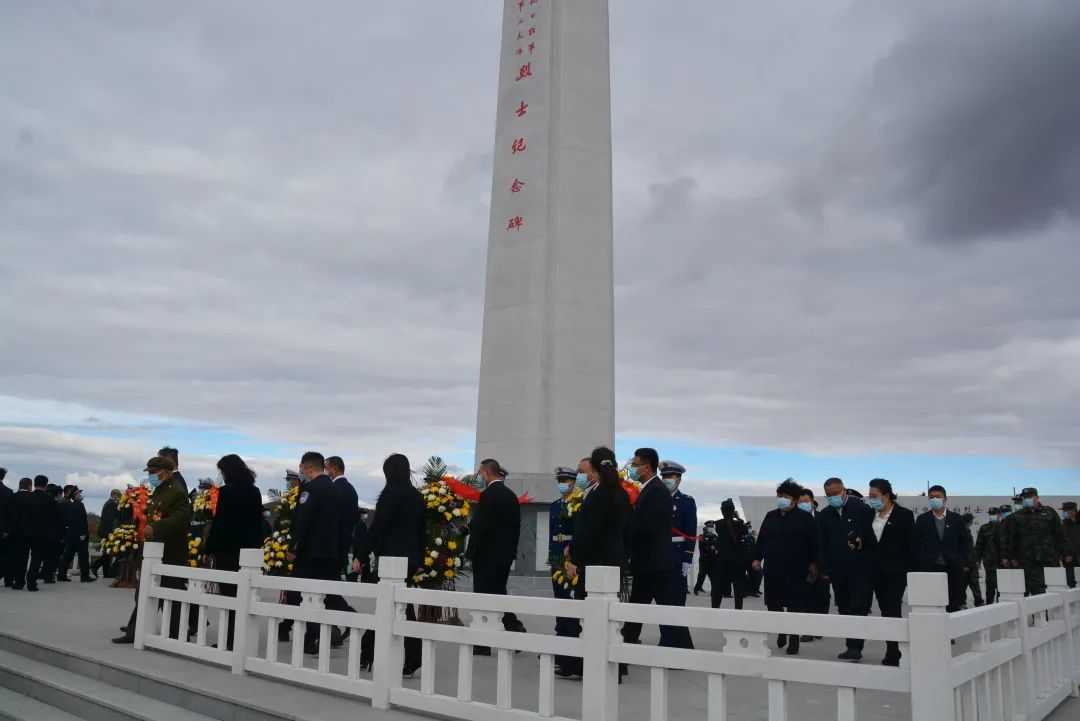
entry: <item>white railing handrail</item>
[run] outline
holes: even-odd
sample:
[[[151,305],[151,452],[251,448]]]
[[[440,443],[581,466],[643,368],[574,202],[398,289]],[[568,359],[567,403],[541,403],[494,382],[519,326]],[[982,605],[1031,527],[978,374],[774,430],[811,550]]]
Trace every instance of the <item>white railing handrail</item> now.
[[[617,568],[590,567],[585,600],[505,596],[406,587],[407,560],[399,558],[381,558],[379,584],[369,584],[261,575],[262,550],[244,549],[238,573],[163,564],[161,543],[146,543],[144,549],[135,634],[136,648],[158,649],[231,668],[234,674],[256,673],[366,699],[381,710],[396,706],[434,715],[452,714],[473,721],[501,718],[556,718],[553,674],[555,656],[581,657],[583,665],[582,719],[612,721],[619,717],[618,665],[623,663],[650,668],[651,717],[667,719],[669,672],[686,670],[706,674],[708,717],[724,717],[713,705],[725,706],[729,679],[756,678],[767,682],[770,719],[789,719],[786,683],[813,684],[837,689],[837,719],[855,719],[855,690],[894,691],[909,697],[914,721],[1024,718],[1040,720],[1070,695],[1077,696],[1080,679],[1080,589],[1066,589],[1063,569],[1046,568],[1047,593],[1025,598],[1023,571],[999,570],[1000,603],[950,614],[944,574],[908,574],[908,618],[861,617],[704,608],[680,608],[678,625],[721,632],[725,641],[719,650],[665,648],[624,643],[618,629],[621,623],[671,624],[671,608],[618,602],[620,572]],[[772,633],[805,633],[810,628],[818,635],[898,642],[902,652],[901,667],[858,665],[774,655],[767,641]],[[500,620],[504,612],[582,619],[583,632],[580,638],[505,631]],[[513,652],[540,656],[539,712],[512,708]],[[473,699],[473,646],[490,646],[497,658],[495,704]],[[458,647],[457,694],[435,693],[434,644]],[[209,646],[204,622],[200,624],[195,643],[167,637],[174,612],[184,632],[191,613],[218,614],[217,647]],[[419,690],[405,688],[397,671],[403,663],[403,639],[416,638],[422,647],[423,668]],[[456,608],[464,625],[456,626],[406,620],[405,605]],[[345,673],[330,673],[330,629],[334,626],[352,631]],[[367,629],[375,631],[375,664],[372,679],[360,678],[359,638]],[[328,611],[323,604],[327,595],[375,600],[373,612]],[[319,650],[315,669],[303,664],[303,630],[306,624],[318,625]],[[294,623],[291,644],[279,658],[277,634],[281,622]],[[226,649],[225,621],[231,611],[236,615],[234,647]],[[292,590],[302,599],[300,605],[288,605],[266,594]],[[953,656],[951,640],[973,638],[972,650]],[[161,586],[163,576],[191,580],[188,590]],[[235,585],[236,596],[210,594],[211,583]],[[159,621],[155,613],[159,601],[166,602]]]

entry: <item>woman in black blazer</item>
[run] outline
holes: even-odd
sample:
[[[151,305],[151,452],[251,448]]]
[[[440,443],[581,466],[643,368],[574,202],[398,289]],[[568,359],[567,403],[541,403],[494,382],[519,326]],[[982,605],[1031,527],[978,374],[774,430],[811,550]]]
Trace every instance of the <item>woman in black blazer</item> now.
[[[262,494],[255,484],[255,475],[238,455],[232,454],[220,458],[217,465],[224,481],[218,495],[216,510],[204,543],[203,554],[212,558],[214,569],[230,571],[239,571],[240,550],[246,548],[260,548],[264,540],[262,529]],[[235,612],[230,610],[228,626],[228,650],[232,649],[235,620]],[[236,586],[231,584],[220,584],[221,595],[236,596]]]
[[[405,584],[413,586],[412,575],[422,566],[426,536],[425,519],[426,506],[421,493],[412,485],[410,465],[407,457],[401,454],[393,454],[384,461],[383,469],[386,483],[377,500],[371,527],[367,533],[365,545],[359,549],[360,567],[357,571],[364,572],[363,565],[372,553],[377,557],[404,557],[408,559],[409,573]],[[410,678],[421,665],[422,645],[418,638],[407,637],[404,642],[405,652],[403,675]],[[370,668],[373,662],[374,646],[374,632],[368,629],[362,637],[360,662],[362,667]],[[411,621],[416,620],[415,611],[411,603],[406,606],[406,618]],[[378,582],[378,576],[369,574],[370,582]]]
[[[588,477],[590,484],[575,520],[573,537],[569,548],[570,556],[567,571],[570,578],[580,577],[573,589],[574,599],[585,599],[585,575],[589,566],[611,566],[625,569],[627,565],[626,530],[631,511],[629,498],[622,485],[614,452],[605,447],[599,447],[579,464],[578,471]],[[558,656],[556,660],[556,674],[561,677],[582,676],[582,658]],[[581,626],[577,619],[570,619],[567,636],[580,637]]]
[[[882,617],[900,618],[903,597],[907,583],[907,572],[914,569],[915,551],[915,522],[913,512],[896,504],[896,496],[889,481],[881,478],[869,482],[868,503],[875,512],[873,528],[877,541],[877,557],[873,569],[873,589]],[[901,656],[898,643],[889,641],[881,664],[889,666],[898,666]]]

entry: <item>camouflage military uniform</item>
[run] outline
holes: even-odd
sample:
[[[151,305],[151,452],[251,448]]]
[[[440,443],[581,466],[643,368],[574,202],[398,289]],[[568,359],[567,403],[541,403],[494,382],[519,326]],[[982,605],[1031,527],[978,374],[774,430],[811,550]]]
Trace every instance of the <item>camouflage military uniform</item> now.
[[[997,535],[1001,525],[1000,520],[984,524],[980,527],[974,549],[974,561],[982,563],[986,578],[985,583],[986,590],[985,599],[986,604],[996,603],[997,599],[997,584],[996,571],[1001,559],[998,547]]]
[[[1018,564],[1025,572],[1025,587],[1027,595],[1037,595],[1045,592],[1044,567],[1059,567],[1063,556],[1068,555],[1069,546],[1065,536],[1060,516],[1051,508],[1040,506],[1036,508],[1026,508],[1013,514],[1009,519],[1014,521],[1006,537],[1005,556]]]

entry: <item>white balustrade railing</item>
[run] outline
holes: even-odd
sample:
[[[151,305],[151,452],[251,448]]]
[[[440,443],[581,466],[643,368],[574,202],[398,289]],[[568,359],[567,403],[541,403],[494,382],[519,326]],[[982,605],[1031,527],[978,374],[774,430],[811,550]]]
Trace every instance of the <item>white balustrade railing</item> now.
[[[1025,599],[1023,571],[998,571],[1000,603],[947,614],[947,588],[943,574],[909,573],[909,616],[901,619],[700,608],[679,609],[677,624],[722,634],[720,649],[677,649],[624,643],[619,630],[622,623],[667,624],[673,621],[671,608],[618,602],[619,572],[616,568],[590,567],[584,601],[406,588],[406,559],[381,558],[379,584],[361,584],[261,575],[262,550],[243,550],[239,573],[162,564],[162,544],[147,543],[144,550],[135,636],[136,649],[152,648],[227,667],[235,674],[253,673],[368,700],[378,709],[398,708],[477,721],[514,718],[601,721],[619,719],[619,663],[648,670],[648,715],[651,721],[667,721],[672,700],[668,692],[673,672],[705,674],[705,719],[726,720],[732,681],[762,683],[770,721],[792,721],[802,715],[788,699],[789,684],[811,684],[836,690],[837,721],[855,721],[857,693],[892,692],[908,698],[913,721],[1040,721],[1071,695],[1075,697],[1080,676],[1080,589],[1066,589],[1064,569],[1046,568],[1047,593]],[[869,644],[899,643],[902,654],[900,667],[859,665],[776,654],[766,645],[770,634],[806,634],[808,629],[821,636],[864,638]],[[583,627],[581,638],[504,631],[501,619],[503,613],[578,619]],[[557,705],[554,671],[557,655],[583,658],[580,716],[566,716],[565,694]],[[407,605],[459,609],[465,626],[407,621]],[[404,638],[420,639],[422,663],[418,688],[407,687],[402,680]],[[513,693],[515,660],[520,673],[537,673],[536,694],[526,703]],[[495,658],[495,675],[474,674],[473,647],[489,646]],[[361,639],[365,630],[374,631],[374,667],[370,676],[360,667]],[[450,649],[457,660],[452,679],[437,677],[436,648]],[[319,625],[318,657],[309,661],[303,651],[307,625]],[[357,612],[326,610],[322,602],[332,593],[354,600]],[[347,653],[333,655],[330,640],[332,627],[349,630]],[[294,622],[290,644],[279,658],[278,628],[285,619]],[[235,584],[236,597],[207,593],[209,584]],[[217,613],[216,646],[208,642],[206,617]],[[187,591],[161,586],[162,577],[187,579]],[[228,612],[236,612],[234,644],[227,649]],[[280,601],[285,590],[301,594],[302,604],[293,607]],[[200,621],[193,641],[186,640],[188,620],[197,611]],[[173,615],[178,614],[181,639],[168,638]]]

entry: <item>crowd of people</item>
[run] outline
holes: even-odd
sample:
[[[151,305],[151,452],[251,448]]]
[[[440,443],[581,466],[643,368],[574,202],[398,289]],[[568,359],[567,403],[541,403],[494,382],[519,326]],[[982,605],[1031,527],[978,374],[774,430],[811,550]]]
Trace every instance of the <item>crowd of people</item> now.
[[[776,505],[754,530],[728,498],[721,506],[722,518],[705,522],[699,533],[695,501],[680,489],[686,468],[675,461],[661,461],[655,448],[638,448],[625,468],[633,487],[630,497],[613,450],[601,446],[573,467],[559,467],[553,475],[558,496],[549,509],[549,563],[564,570],[551,580],[555,597],[584,599],[588,569],[594,566],[618,566],[629,576],[629,603],[685,606],[695,551],[700,553],[695,595],[709,578],[714,609],[730,595],[737,610],[763,586],[767,610],[827,614],[834,603],[840,615],[867,616],[875,600],[882,617],[900,617],[908,571],[938,572],[947,576],[949,612],[965,607],[967,589],[973,589],[975,605],[997,600],[996,570],[1004,568],[1024,569],[1028,594],[1045,592],[1044,567],[1066,564],[1069,584],[1073,587],[1080,536],[1076,502],[1063,503],[1064,519],[1040,502],[1037,488],[1025,488],[1010,504],[991,509],[989,519],[972,538],[972,518],[949,510],[946,489],[935,485],[927,491],[929,510],[919,515],[899,505],[889,480],[871,479],[865,496],[836,477],[823,482],[824,508],[811,490],[788,478],[776,488]],[[407,558],[411,570],[421,568],[426,554],[425,500],[414,484],[409,459],[394,453],[383,464],[385,484],[377,499],[370,528],[340,457],[303,453],[295,478],[299,486],[286,557],[295,578],[378,582],[378,561],[382,556]],[[21,479],[16,492],[2,484],[7,472],[0,468],[0,558],[6,587],[36,591],[39,584],[68,580],[67,572],[76,556],[82,582],[111,573],[106,557],[89,563],[87,514],[77,486],[57,487],[42,476]],[[495,459],[479,463],[474,482],[482,489],[469,522],[466,552],[474,592],[505,595],[521,532],[520,500],[504,483],[509,472]],[[221,484],[214,517],[202,542],[203,562],[219,570],[238,570],[241,549],[261,547],[271,531],[255,475],[240,457],[232,453],[217,461]],[[149,495],[143,539],[163,543],[165,564],[187,565],[192,506],[176,449],[166,447],[144,464]],[[102,539],[124,519],[114,490],[101,512],[98,534]],[[693,649],[689,629],[672,624],[660,626],[660,645]],[[420,641],[406,638],[403,674],[412,675],[421,665]],[[817,635],[779,634],[776,645],[792,656]],[[562,678],[582,675],[581,658],[558,657],[554,673]],[[366,631],[361,641],[360,665],[369,670],[374,662],[374,632]],[[556,635],[578,637],[582,630],[579,619],[558,618]],[[319,626],[309,624],[302,645],[307,654],[319,654]],[[865,641],[849,637],[840,659],[860,661]],[[354,611],[343,596],[328,594],[323,601],[329,610]],[[130,617],[115,643],[133,643],[137,608]],[[641,624],[625,623],[621,633],[626,643],[640,643]],[[900,646],[889,641],[881,663],[899,666]],[[502,615],[505,630],[524,633],[525,625],[512,613]],[[330,646],[339,648],[350,633],[332,628]],[[279,624],[279,642],[291,640],[292,622]],[[185,633],[195,635],[200,621],[194,608]],[[165,577],[164,587],[185,588],[184,579]],[[180,615],[172,614],[170,635],[179,638]],[[300,593],[288,592],[284,602],[299,606]],[[227,640],[231,649],[235,619],[230,612]],[[978,584],[978,566],[985,570],[985,596]],[[235,595],[235,586],[221,585],[219,593]],[[490,648],[474,647],[474,655],[490,655]]]

